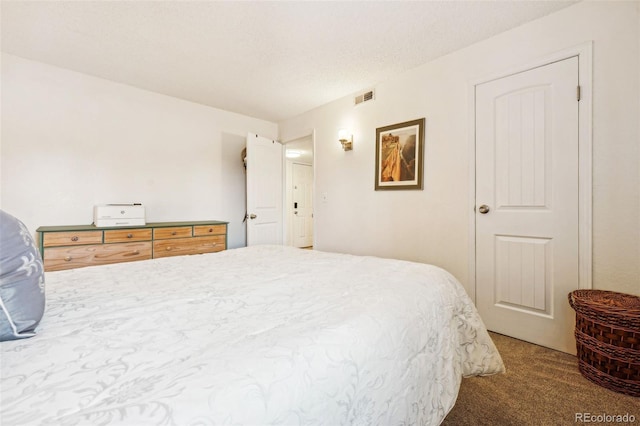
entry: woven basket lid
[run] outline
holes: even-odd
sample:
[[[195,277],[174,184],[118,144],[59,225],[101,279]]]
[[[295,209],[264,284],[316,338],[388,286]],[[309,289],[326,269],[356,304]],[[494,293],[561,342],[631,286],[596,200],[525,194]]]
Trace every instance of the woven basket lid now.
[[[577,312],[598,321],[606,323],[611,322],[636,332],[640,332],[640,297],[628,294],[610,291],[600,290],[576,290],[569,293],[569,302],[572,308]]]
[[[628,309],[635,309],[640,310],[640,297],[628,294],[610,291],[600,290],[576,290],[572,292],[574,300],[578,303],[590,305],[597,305],[603,307],[609,307],[613,309],[617,308]]]

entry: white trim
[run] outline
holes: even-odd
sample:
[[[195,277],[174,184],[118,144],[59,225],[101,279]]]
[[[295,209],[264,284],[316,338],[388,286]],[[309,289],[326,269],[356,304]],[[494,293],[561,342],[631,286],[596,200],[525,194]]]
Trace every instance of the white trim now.
[[[317,190],[316,186],[317,178],[316,174],[317,172],[316,141],[316,133],[315,129],[311,129],[312,146],[313,164],[312,173],[313,178],[312,187],[313,219],[313,234],[312,243],[314,248],[317,247],[316,237],[317,235],[317,230],[315,218],[316,216],[316,209],[318,205],[317,201]]]
[[[592,233],[593,229],[592,222],[593,170],[592,153],[592,135],[593,79],[592,75],[593,61],[593,43],[589,42],[579,46],[579,83],[581,87],[581,97],[579,105],[579,223],[579,289],[589,289],[593,288],[592,277]]]
[[[475,107],[476,101],[475,92],[475,88],[478,83],[474,82],[469,85],[468,96],[470,130],[469,133],[469,162],[469,198],[468,202],[469,222],[469,229],[468,278],[467,291],[472,301],[476,304],[476,261],[475,257],[476,239],[476,234],[475,223],[476,217],[475,213],[476,195],[476,164],[475,131],[476,127],[475,120]]]
[[[592,130],[592,116],[593,100],[592,96],[593,42],[589,41],[573,47],[545,56],[525,65],[481,78],[469,83],[469,121],[470,125],[469,140],[469,184],[471,189],[469,197],[469,279],[467,290],[474,303],[476,299],[476,230],[475,226],[476,182],[475,99],[475,89],[477,85],[576,56],[578,57],[578,81],[581,88],[581,98],[579,104],[578,156],[579,168],[579,202],[578,221],[579,255],[578,288],[583,289],[592,289],[592,283]]]

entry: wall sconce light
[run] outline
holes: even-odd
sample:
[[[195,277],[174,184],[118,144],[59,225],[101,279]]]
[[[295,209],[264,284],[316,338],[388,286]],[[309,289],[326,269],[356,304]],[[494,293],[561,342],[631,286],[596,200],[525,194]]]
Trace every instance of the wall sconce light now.
[[[344,151],[348,151],[353,149],[353,135],[350,135],[348,130],[346,129],[340,129],[339,132],[339,140],[342,145],[342,147]]]

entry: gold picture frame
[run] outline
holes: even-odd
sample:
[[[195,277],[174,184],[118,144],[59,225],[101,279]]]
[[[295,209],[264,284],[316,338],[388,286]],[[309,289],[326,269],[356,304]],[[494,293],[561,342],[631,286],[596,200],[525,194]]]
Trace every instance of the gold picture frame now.
[[[423,186],[424,136],[425,118],[419,119],[382,127],[376,129],[376,161],[375,190],[409,190],[413,189],[422,190]]]

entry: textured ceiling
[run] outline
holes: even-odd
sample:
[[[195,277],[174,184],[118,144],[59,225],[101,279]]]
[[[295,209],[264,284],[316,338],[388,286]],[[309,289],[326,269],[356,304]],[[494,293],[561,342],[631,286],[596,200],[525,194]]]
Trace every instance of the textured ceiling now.
[[[575,1],[436,1],[318,2],[126,1],[1,1],[2,51],[8,53],[198,103],[276,122],[302,113],[336,99],[371,87],[395,74],[570,5]]]

